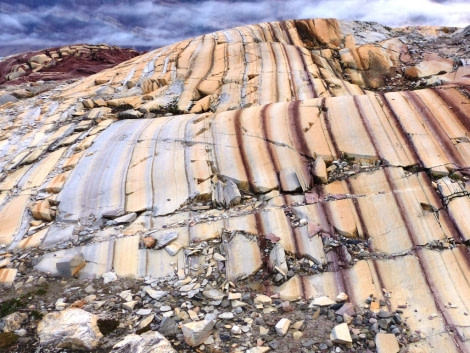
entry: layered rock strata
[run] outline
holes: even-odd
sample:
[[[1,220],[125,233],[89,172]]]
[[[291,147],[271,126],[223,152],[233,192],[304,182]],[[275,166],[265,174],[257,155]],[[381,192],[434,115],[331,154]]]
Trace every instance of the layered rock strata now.
[[[66,269],[83,278],[99,277],[111,271],[122,277],[206,277],[217,282],[207,264],[217,264],[226,290],[244,279],[262,279],[265,291],[285,300],[311,299],[346,292],[352,304],[359,305],[369,296],[382,299],[387,311],[403,310],[410,328],[421,332],[418,341],[409,344],[409,352],[431,351],[436,347],[445,352],[470,352],[468,305],[469,241],[470,237],[466,216],[469,210],[470,117],[469,58],[467,31],[447,27],[391,29],[375,24],[320,19],[266,23],[226,30],[191,39],[150,52],[71,84],[61,83],[52,90],[0,106],[0,242],[4,258],[13,254],[36,254],[35,269],[58,276],[67,259],[84,258],[85,265]],[[19,268],[8,264],[0,270],[0,282],[15,285]],[[291,259],[301,260],[306,266],[293,268]]]

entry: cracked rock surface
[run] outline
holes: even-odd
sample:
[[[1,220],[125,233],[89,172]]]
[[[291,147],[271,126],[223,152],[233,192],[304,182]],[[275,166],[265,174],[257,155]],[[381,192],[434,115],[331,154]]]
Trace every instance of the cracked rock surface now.
[[[216,32],[157,49],[80,80],[0,86],[0,283],[4,286],[0,306],[0,350],[73,352],[77,345],[62,347],[39,339],[37,327],[64,310],[85,310],[97,320],[96,343],[82,347],[98,352],[137,350],[140,344],[171,347],[178,352],[319,352],[405,350],[412,352],[470,352],[469,276],[470,146],[470,55],[468,29],[429,27],[392,29],[373,23],[316,19],[265,23]],[[16,311],[28,315],[18,323],[10,317]]]

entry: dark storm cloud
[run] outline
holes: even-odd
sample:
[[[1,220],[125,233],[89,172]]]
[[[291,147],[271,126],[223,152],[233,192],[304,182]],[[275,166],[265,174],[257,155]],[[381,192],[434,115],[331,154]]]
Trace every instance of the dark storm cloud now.
[[[285,19],[325,17],[374,21],[390,26],[397,26],[423,24],[434,25],[465,26],[470,24],[470,5],[468,1],[452,0],[379,0],[375,1],[355,0],[326,0],[313,2],[308,0],[214,1],[152,1],[146,0],[130,1],[124,0],[76,1],[67,0],[61,1],[17,0],[18,5],[12,6],[0,0],[0,46],[6,46],[22,48],[26,46],[48,47],[74,43],[105,43],[128,47],[145,48],[156,48],[189,37],[246,24]]]

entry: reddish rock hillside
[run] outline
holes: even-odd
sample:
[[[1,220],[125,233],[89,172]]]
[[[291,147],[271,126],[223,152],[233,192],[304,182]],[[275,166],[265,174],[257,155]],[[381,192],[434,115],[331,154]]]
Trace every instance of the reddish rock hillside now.
[[[5,84],[15,84],[27,82],[58,80],[62,80],[74,78],[84,77],[114,66],[133,57],[140,55],[140,53],[130,49],[125,49],[113,46],[103,45],[93,45],[77,44],[68,46],[20,54],[3,58],[0,62],[0,85]]]

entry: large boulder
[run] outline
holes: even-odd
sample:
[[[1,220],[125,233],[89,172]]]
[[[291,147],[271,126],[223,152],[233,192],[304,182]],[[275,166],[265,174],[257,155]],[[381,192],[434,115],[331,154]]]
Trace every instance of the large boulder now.
[[[97,326],[98,316],[81,309],[75,308],[70,308],[63,311],[50,313],[45,316],[38,324],[37,331],[41,345],[53,345],[60,348],[83,349],[91,350],[97,347],[102,334]]]
[[[113,346],[112,353],[176,353],[171,344],[163,335],[156,331],[148,331],[140,335],[134,334],[127,335],[124,339]]]

